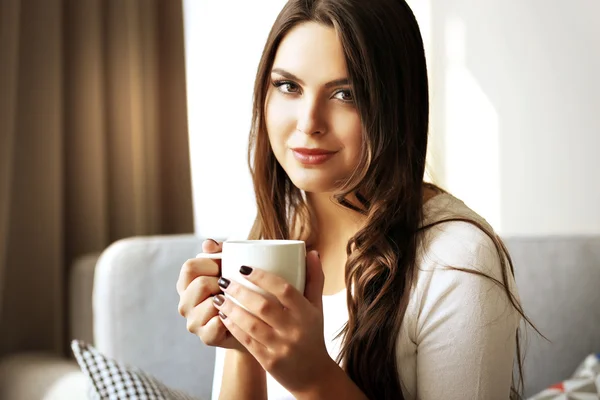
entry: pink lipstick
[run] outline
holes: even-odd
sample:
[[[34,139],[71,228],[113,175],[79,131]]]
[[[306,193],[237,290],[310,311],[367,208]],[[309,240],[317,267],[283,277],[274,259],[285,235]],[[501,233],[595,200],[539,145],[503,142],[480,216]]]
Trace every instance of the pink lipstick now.
[[[335,155],[336,151],[331,151],[322,149],[314,148],[291,148],[295,158],[301,163],[307,165],[317,165],[322,164],[329,160]]]

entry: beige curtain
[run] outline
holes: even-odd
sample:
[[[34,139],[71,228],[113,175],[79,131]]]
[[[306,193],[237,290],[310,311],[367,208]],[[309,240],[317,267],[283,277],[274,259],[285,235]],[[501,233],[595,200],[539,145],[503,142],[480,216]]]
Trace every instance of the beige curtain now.
[[[67,341],[66,288],[69,265],[75,257],[90,252],[100,251],[115,240],[129,236],[193,232],[193,224],[185,91],[182,3],[174,0],[1,0],[0,8],[0,355],[25,350],[45,350],[62,354]]]

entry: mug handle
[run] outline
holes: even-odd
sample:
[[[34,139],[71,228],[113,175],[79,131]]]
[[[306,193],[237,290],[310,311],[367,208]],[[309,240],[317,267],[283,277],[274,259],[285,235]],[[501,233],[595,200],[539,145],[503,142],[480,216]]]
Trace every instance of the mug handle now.
[[[215,260],[221,260],[222,258],[222,252],[217,252],[219,253],[200,253],[196,255],[196,258],[210,259]]]

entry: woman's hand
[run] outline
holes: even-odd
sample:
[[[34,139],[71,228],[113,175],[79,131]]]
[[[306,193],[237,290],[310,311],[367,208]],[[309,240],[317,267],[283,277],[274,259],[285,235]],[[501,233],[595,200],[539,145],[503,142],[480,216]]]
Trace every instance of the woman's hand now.
[[[182,266],[176,286],[180,299],[178,309],[180,314],[187,319],[187,330],[198,336],[206,345],[246,351],[244,347],[230,334],[218,316],[218,312],[213,305],[213,296],[222,293],[218,283],[220,275],[220,260],[215,260],[197,258],[186,261]],[[212,240],[206,240],[203,244],[203,251],[207,253],[216,253],[222,251],[222,244]]]
[[[325,380],[333,368],[340,369],[328,354],[324,343],[322,297],[324,277],[317,251],[312,251],[307,256],[307,282],[304,295],[280,277],[262,270],[243,267],[240,271],[248,280],[273,296],[263,296],[235,282],[224,279],[218,280],[221,289],[246,307],[247,311],[222,295],[214,296],[214,302],[224,325],[231,333],[280,384],[293,393],[305,392]]]

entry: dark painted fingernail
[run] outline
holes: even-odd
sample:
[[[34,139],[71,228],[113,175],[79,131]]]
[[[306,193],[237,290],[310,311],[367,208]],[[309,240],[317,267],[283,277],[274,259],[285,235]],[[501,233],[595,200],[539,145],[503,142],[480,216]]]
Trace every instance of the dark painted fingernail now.
[[[218,281],[218,285],[223,289],[225,289],[229,286],[230,282],[228,279],[221,277]]]
[[[250,267],[246,266],[242,266],[240,269],[240,273],[243,275],[248,275],[254,270]]]
[[[217,306],[221,306],[224,302],[224,300],[225,300],[223,295],[218,295],[213,297],[213,301]]]
[[[220,318],[225,319],[228,317],[220,311],[219,310],[218,316],[219,314]]]

